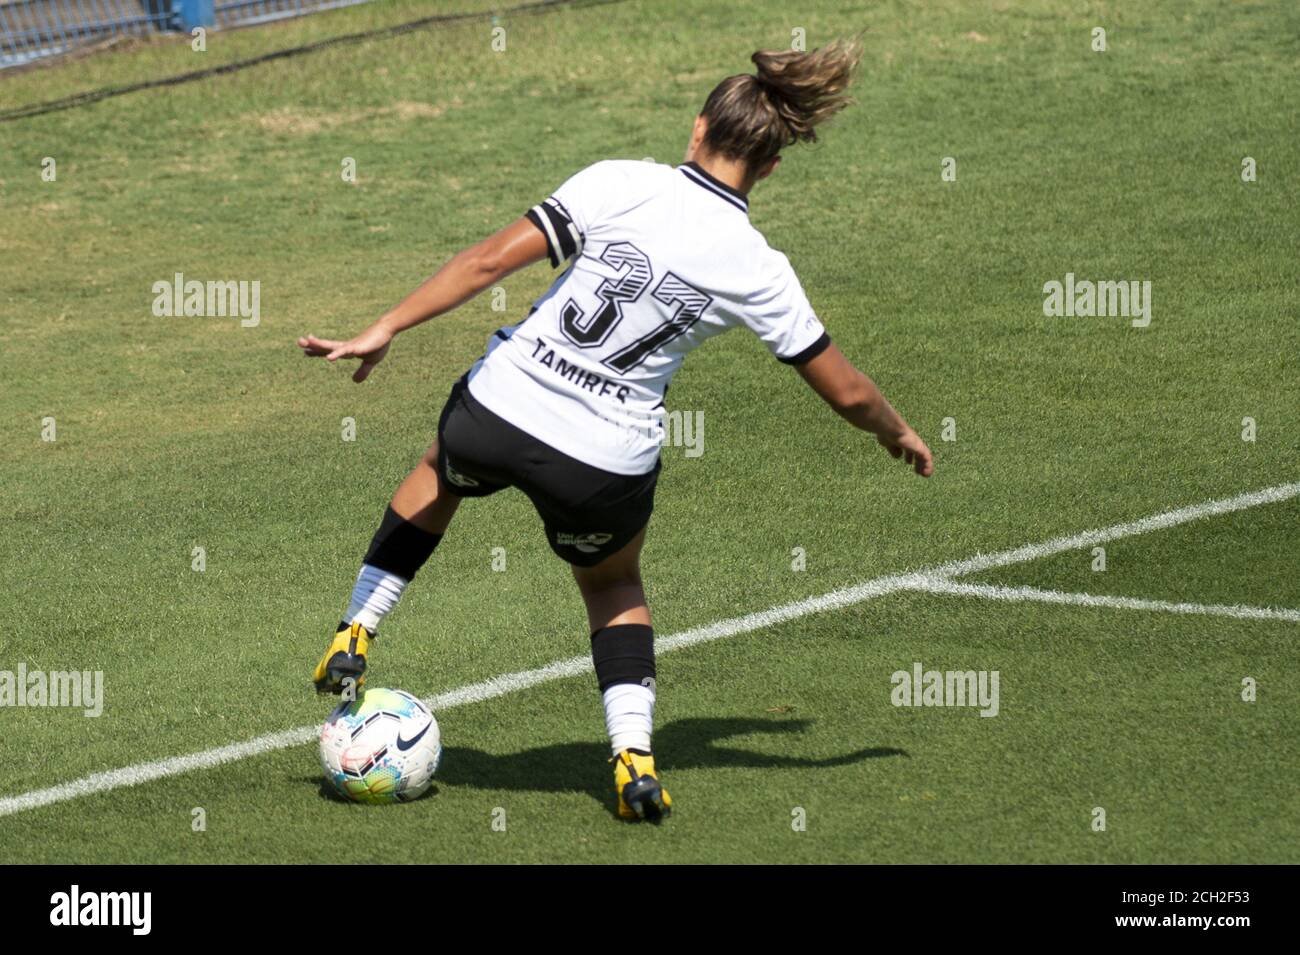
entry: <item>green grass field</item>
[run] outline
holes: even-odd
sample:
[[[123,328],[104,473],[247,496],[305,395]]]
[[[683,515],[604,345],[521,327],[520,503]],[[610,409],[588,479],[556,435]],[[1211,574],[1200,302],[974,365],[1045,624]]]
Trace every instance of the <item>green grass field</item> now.
[[[670,408],[704,415],[704,455],[668,447],[643,564],[658,633],[664,637],[886,577],[1300,481],[1298,328],[1300,9],[1284,2],[804,4],[634,1],[502,17],[508,48],[494,52],[488,20],[458,22],[0,125],[0,312],[5,376],[0,406],[0,670],[102,670],[106,705],[99,719],[69,708],[5,708],[0,739],[0,860],[8,862],[1300,862],[1300,623],[1290,620],[997,600],[903,589],[660,655],[656,753],[677,812],[658,828],[615,819],[602,714],[591,673],[439,711],[446,751],[434,795],[405,806],[360,808],[327,797],[312,742],[29,808],[11,799],[88,777],[319,723],[330,709],[308,683],[388,496],[431,439],[445,394],[497,326],[517,320],[552,278],[544,265],[509,278],[502,312],[488,295],[403,337],[367,384],[298,354],[295,337],[355,333],[460,248],[511,221],[583,165],[610,157],[680,162],[693,116],[714,84],[803,28],[810,46],[864,29],[867,55],[854,107],[753,192],[750,218],[791,260],[829,332],[936,448],[936,476],[922,482],[842,423],[746,332],[732,332],[693,355],[672,386]],[[428,697],[588,652],[582,603],[523,495],[470,502],[384,629],[370,678]],[[1300,609],[1300,496],[1110,540],[1103,572],[1086,546],[983,569],[963,582],[1206,605]],[[233,61],[312,40],[486,3],[385,1],[262,28],[211,34],[207,53],[164,40],[0,78],[0,110]],[[174,275],[261,282],[261,319],[154,317],[152,284]],[[1000,712],[893,706],[891,673],[925,668],[1000,672]],[[1152,282],[1151,320],[1043,316],[1043,286],[1076,277]]]

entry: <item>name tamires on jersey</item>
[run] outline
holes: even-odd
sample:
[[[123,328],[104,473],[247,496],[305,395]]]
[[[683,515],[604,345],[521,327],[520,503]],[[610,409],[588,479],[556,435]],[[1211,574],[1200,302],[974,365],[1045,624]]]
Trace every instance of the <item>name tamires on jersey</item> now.
[[[569,264],[522,322],[496,331],[485,354],[470,371],[469,392],[491,411],[565,454],[607,471],[630,475],[653,471],[660,451],[665,390],[686,354],[711,337],[741,324],[754,331],[778,359],[793,364],[812,359],[831,341],[811,307],[785,255],[773,249],[749,222],[746,197],[691,163],[678,167],[635,160],[606,160],[582,169],[527,215],[545,234],[553,267]]]

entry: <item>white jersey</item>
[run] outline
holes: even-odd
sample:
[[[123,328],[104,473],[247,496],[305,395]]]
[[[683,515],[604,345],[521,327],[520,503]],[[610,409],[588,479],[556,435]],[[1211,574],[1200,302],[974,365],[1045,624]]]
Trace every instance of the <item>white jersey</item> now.
[[[812,359],[830,343],[785,255],[772,249],[749,221],[746,197],[691,163],[676,167],[631,159],[596,162],[571,177],[552,196],[526,214],[545,233],[553,267],[568,266],[522,322],[497,331],[469,376],[469,392],[491,411],[559,451],[601,469],[627,475],[649,473],[658,461],[666,389],[686,354],[711,337],[740,324],[754,331],[778,359],[793,364]]]

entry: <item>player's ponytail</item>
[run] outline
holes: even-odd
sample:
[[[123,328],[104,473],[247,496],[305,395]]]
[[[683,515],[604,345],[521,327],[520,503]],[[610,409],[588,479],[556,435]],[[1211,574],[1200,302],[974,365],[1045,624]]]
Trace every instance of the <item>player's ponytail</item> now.
[[[728,77],[711,92],[701,112],[709,124],[704,143],[709,150],[731,158],[745,160],[751,169],[774,157],[784,148],[801,141],[816,142],[816,127],[854,101],[847,94],[863,52],[860,42],[837,40],[810,52],[782,51],[758,51],[751,56],[758,73]]]

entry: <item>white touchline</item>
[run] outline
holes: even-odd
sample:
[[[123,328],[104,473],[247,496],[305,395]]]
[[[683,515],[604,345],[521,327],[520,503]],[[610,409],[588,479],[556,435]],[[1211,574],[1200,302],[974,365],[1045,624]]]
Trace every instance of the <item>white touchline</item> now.
[[[1135,521],[907,573],[884,576],[857,585],[656,639],[657,654],[753,631],[812,614],[850,606],[893,593],[926,589],[935,579],[991,569],[1270,503],[1280,502],[1300,495],[1300,481],[1174,510]],[[96,794],[219,765],[311,742],[319,730],[315,725],[286,730],[203,751],[101,772],[47,788],[0,799],[0,817],[84,796]],[[589,672],[593,669],[588,656],[560,660],[541,668],[506,674],[444,693],[425,701],[435,712],[492,699],[548,682]]]
[[[1249,606],[1205,604],[1056,591],[1024,586],[1012,587],[964,583],[944,578],[931,578],[916,585],[915,590],[935,594],[977,597],[1008,602],[1036,602],[1080,606],[1155,611],[1185,614],[1213,615],[1250,620],[1274,620],[1300,623],[1300,610],[1265,608]]]
[[[1133,521],[988,555],[983,555],[934,567],[925,572],[927,576],[949,577],[969,574],[1053,555],[1057,553],[1094,546],[1118,539],[1164,529],[1201,519],[1286,500],[1300,495],[1300,482],[1293,482],[1235,496],[1194,505]]]

